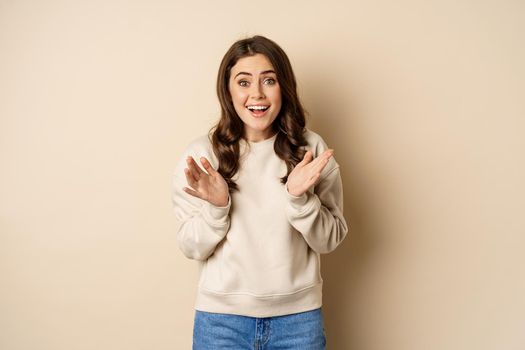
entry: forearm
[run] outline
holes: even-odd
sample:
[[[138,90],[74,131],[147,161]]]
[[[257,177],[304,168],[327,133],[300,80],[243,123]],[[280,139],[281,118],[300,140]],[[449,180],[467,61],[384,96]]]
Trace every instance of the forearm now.
[[[228,214],[231,204],[230,198],[226,207],[215,207],[208,203],[202,206],[200,211],[193,216],[182,221],[181,225],[177,234],[177,239],[179,247],[186,257],[197,260],[206,260],[213,252],[218,244],[226,235],[229,229],[230,221]]]
[[[319,190],[315,193],[307,192],[300,196],[293,196],[287,192],[288,203],[286,207],[286,213],[290,223],[297,231],[301,233],[305,240],[312,249],[319,253],[328,253],[332,251],[340,244],[347,234],[348,230],[347,224],[343,214],[343,202],[342,185],[338,169],[334,169],[320,184]]]

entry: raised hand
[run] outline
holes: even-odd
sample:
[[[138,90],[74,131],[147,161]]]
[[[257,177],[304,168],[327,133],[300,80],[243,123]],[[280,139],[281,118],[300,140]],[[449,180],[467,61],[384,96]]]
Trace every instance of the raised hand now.
[[[200,161],[206,171],[204,171],[198,166],[193,157],[189,156],[187,159],[188,168],[184,168],[184,172],[189,186],[182,189],[187,193],[195,197],[205,200],[214,205],[222,208],[228,204],[229,192],[227,183],[224,179],[211,165],[205,157],[201,157]]]
[[[320,174],[327,164],[330,158],[333,154],[333,149],[328,149],[312,161],[313,155],[310,150],[305,153],[303,160],[296,165],[296,166],[288,176],[287,187],[289,193],[294,196],[300,196],[306,192],[312,186],[317,184],[320,178]]]

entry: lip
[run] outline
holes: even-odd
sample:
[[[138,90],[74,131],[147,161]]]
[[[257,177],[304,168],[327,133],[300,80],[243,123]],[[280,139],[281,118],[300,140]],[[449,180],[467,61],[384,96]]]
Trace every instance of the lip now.
[[[250,104],[249,106],[263,106],[268,107],[266,110],[262,111],[253,111],[249,109],[247,105],[246,108],[253,118],[261,118],[265,116],[270,109],[270,105],[262,104]]]

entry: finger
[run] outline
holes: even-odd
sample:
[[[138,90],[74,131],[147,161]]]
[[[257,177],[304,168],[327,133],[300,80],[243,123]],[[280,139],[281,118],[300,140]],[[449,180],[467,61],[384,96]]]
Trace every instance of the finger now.
[[[333,156],[333,150],[328,150],[324,152],[318,157],[310,164],[311,168],[310,170],[313,172],[322,172],[322,171],[328,163],[330,158]]]
[[[185,168],[184,171],[188,185],[189,185],[194,188],[197,187],[197,181],[194,177],[192,172],[189,169]]]
[[[324,158],[329,159],[333,154],[333,149],[329,149],[325,151],[324,152],[314,159],[313,160],[313,154],[311,151],[307,151],[309,152],[308,159],[305,164],[309,164],[312,166],[313,166],[319,162],[322,162]],[[306,159],[306,155],[305,153],[305,157]]]
[[[315,173],[313,177],[310,179],[311,183],[311,186],[315,186],[319,181],[321,177],[321,173],[320,172],[316,172],[318,173]]]
[[[193,158],[194,157],[189,156],[187,159],[187,162],[188,168],[191,172],[196,180],[198,180],[203,172],[197,164]]]
[[[312,162],[312,168],[310,169],[313,174],[317,173],[321,173],[322,171],[328,163],[329,160],[327,158],[323,157],[318,157],[315,163]]]
[[[198,198],[202,199],[201,195],[196,191],[188,187],[184,187],[183,190],[185,192],[197,198]]]
[[[208,174],[216,176],[217,172],[211,165],[207,158],[203,157],[201,157],[200,160],[203,166],[208,173]]]
[[[321,156],[323,156],[327,158],[328,159],[333,156],[334,152],[334,150],[332,149],[328,149],[324,151]]]
[[[333,149],[330,149],[326,150],[317,157],[316,160],[319,160],[317,161],[321,162],[326,159],[326,160],[330,159],[333,155]]]
[[[193,165],[194,166],[196,171],[200,174],[203,174],[204,172],[197,163],[195,159],[194,158],[190,156],[191,161]]]
[[[307,164],[310,163],[313,158],[313,155],[311,151],[309,149],[305,154],[302,161],[299,163],[297,164],[302,166]]]
[[[320,163],[324,161],[325,159],[324,153],[312,160],[308,165],[309,167],[313,169],[314,168]]]
[[[196,160],[192,157],[191,159],[192,171],[196,174],[195,178],[198,179],[200,179],[201,175],[206,174],[198,164]]]
[[[329,149],[325,151],[315,159],[315,161],[320,162],[327,161],[332,157],[334,152],[332,149]]]

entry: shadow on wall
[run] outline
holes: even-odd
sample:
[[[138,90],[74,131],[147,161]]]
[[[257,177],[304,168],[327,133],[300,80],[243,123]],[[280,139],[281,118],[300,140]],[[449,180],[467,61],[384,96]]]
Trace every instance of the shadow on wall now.
[[[348,235],[340,246],[333,252],[322,256],[322,274],[324,282],[323,293],[323,310],[327,339],[327,347],[332,350],[359,349],[364,342],[359,339],[363,336],[361,315],[365,315],[368,310],[365,291],[366,279],[372,269],[374,256],[379,246],[377,221],[374,216],[370,193],[371,189],[367,188],[365,175],[358,165],[358,150],[363,148],[361,142],[368,143],[359,138],[359,112],[356,104],[358,99],[352,97],[349,89],[333,87],[340,78],[324,75],[303,77],[306,84],[302,84],[303,99],[307,108],[307,127],[320,134],[329,146],[335,150],[335,157],[340,166],[344,191],[344,212],[349,228]]]

